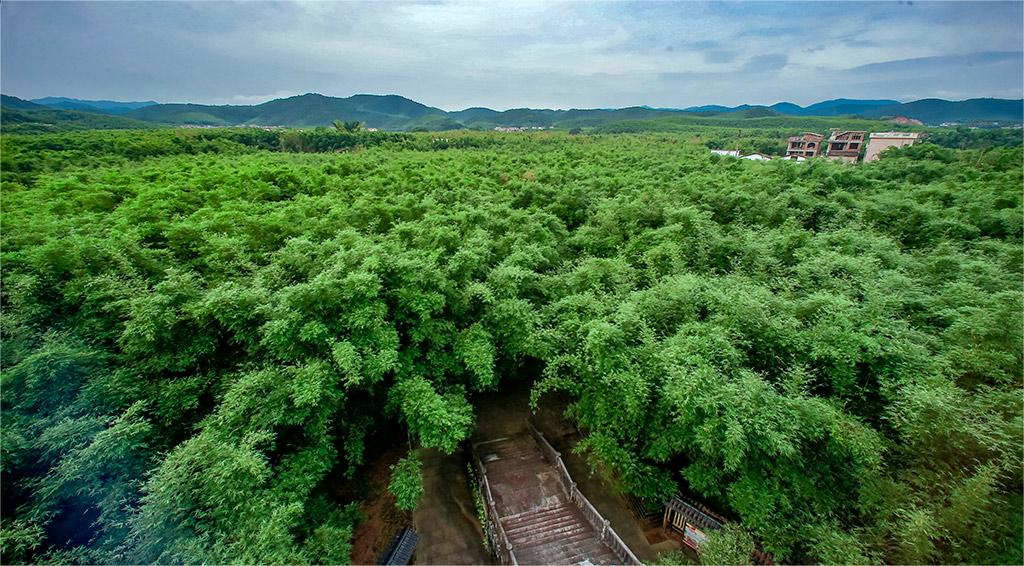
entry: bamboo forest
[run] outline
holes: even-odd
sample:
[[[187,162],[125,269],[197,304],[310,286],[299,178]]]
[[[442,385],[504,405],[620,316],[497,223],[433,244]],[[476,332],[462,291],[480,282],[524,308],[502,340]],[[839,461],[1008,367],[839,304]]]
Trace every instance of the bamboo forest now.
[[[624,497],[659,505],[679,494],[728,519],[729,527],[708,535],[704,564],[745,561],[754,546],[777,563],[1022,563],[1022,341],[1024,337],[1022,150],[1019,144],[923,143],[890,150],[877,162],[850,165],[824,159],[752,161],[716,155],[708,148],[729,147],[736,131],[492,132],[398,133],[333,129],[157,128],[2,135],[2,562],[7,563],[341,564],[353,562],[361,526],[374,519],[365,477],[388,449],[401,452],[383,471],[388,513],[409,513],[433,493],[427,452],[455,454],[481,425],[480,401],[524,389],[532,412],[552,397],[566,401],[559,414],[582,435],[573,450]],[[777,142],[778,132],[749,128],[740,143],[751,151]]]

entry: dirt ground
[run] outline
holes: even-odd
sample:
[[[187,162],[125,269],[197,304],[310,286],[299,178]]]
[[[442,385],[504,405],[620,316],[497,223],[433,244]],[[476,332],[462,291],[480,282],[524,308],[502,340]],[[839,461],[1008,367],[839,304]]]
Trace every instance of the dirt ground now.
[[[363,494],[353,494],[352,499],[362,500],[360,511],[363,519],[358,523],[352,538],[352,564],[376,564],[397,531],[412,524],[412,514],[396,509],[395,498],[387,488],[390,478],[390,466],[406,455],[407,447],[399,445],[388,450],[370,462],[363,475],[339,488],[343,491],[363,491]]]
[[[493,564],[494,560],[484,545],[484,533],[477,516],[464,454],[461,449],[448,456],[436,450],[421,449],[420,454],[423,465],[424,496],[414,514],[415,529],[421,536],[414,558],[415,564]]]

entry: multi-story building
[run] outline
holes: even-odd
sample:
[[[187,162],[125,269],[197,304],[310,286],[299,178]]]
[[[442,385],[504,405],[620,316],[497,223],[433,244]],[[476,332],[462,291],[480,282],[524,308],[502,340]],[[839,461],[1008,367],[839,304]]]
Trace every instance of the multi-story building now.
[[[920,138],[920,133],[896,132],[883,132],[879,133],[872,133],[868,142],[867,148],[864,160],[866,162],[874,161],[879,159],[883,151],[891,147],[898,147],[912,145],[918,142]]]
[[[827,145],[826,154],[828,158],[853,163],[857,162],[863,145],[866,139],[867,131],[845,131],[833,130]]]
[[[786,154],[786,158],[801,157],[807,158],[818,156],[820,152],[822,143],[824,136],[810,132],[806,132],[801,135],[788,138],[788,146]]]

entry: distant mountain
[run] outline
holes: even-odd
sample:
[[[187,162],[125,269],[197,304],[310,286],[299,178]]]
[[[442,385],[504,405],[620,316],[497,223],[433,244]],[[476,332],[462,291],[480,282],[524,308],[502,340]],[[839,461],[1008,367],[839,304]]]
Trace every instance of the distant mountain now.
[[[134,129],[159,127],[155,124],[108,114],[51,108],[14,97],[4,95],[0,97],[0,129],[5,133],[41,133],[74,130],[99,129]]]
[[[170,124],[237,125],[328,126],[335,120],[359,121],[370,127],[392,130],[406,129],[416,120],[429,115],[445,116],[446,112],[397,95],[356,95],[345,98],[339,98],[310,93],[250,106],[220,106],[189,104],[162,104],[141,108],[126,115],[133,118]]]
[[[36,104],[53,108],[69,110],[77,110],[113,114],[125,114],[136,109],[159,104],[154,101],[148,101],[126,102],[106,100],[88,100],[60,97],[45,97],[31,100]]]
[[[900,103],[894,100],[870,100],[836,99],[815,103],[805,108],[791,102],[781,102],[774,104],[767,108],[782,114],[804,116],[830,116],[853,115],[861,114],[865,111]],[[714,105],[694,106],[685,109],[686,111],[704,113],[708,112],[723,113],[740,112],[755,108],[766,108],[744,104],[733,107]]]
[[[732,116],[744,118],[760,118],[774,116],[778,116],[783,114],[773,108],[761,106],[751,106],[751,107],[732,113]]]
[[[7,109],[21,109],[25,110],[40,109],[46,109],[42,106],[29,101],[12,96],[6,95],[0,95],[0,107]]]
[[[370,127],[385,130],[421,130],[442,131],[462,128],[491,129],[497,126],[579,128],[593,128],[621,122],[638,122],[668,118],[675,121],[712,120],[717,124],[729,121],[738,127],[742,121],[774,118],[859,116],[871,119],[900,116],[918,119],[926,123],[992,121],[1020,124],[1024,110],[1023,100],[977,99],[957,102],[929,99],[903,104],[893,100],[838,99],[819,102],[806,107],[787,102],[779,102],[769,107],[744,104],[733,107],[716,105],[694,106],[683,110],[642,106],[613,109],[573,109],[563,110],[520,108],[501,111],[480,107],[448,112],[396,95],[376,95],[362,94],[342,98],[311,93],[252,105],[154,104],[146,102],[89,101],[54,97],[38,100],[53,105],[63,105],[74,110],[58,110],[13,97],[3,96],[7,131],[16,118],[7,111],[77,112],[87,116],[57,115],[20,116],[21,124],[36,123],[40,129],[63,127],[56,124],[65,121],[75,128],[90,122],[89,116],[110,116],[111,108],[118,113],[131,105],[143,105],[122,114],[132,122],[98,122],[104,127],[137,127],[129,124],[200,125],[220,126],[263,125],[302,127],[330,126],[334,120],[359,121]],[[104,110],[89,104],[106,105]]]
[[[845,99],[835,99],[815,103],[791,114],[809,116],[831,116],[854,115],[861,115],[868,111],[881,107],[884,107],[901,104],[897,101],[893,100],[867,100]]]
[[[778,113],[797,116],[862,116],[868,118],[877,118],[903,116],[920,120],[926,124],[935,125],[945,122],[965,122],[996,121],[1004,123],[1021,123],[1024,119],[1024,100],[988,99],[950,101],[938,99],[925,99],[907,103],[890,100],[835,99],[820,102],[804,107],[788,102],[780,102],[768,107]],[[704,113],[738,113],[761,107],[746,105],[731,107],[716,105],[687,107],[687,112]]]
[[[1021,123],[1024,119],[1024,100],[995,99],[991,98],[980,98],[954,102],[938,99],[924,99],[907,103],[880,107],[864,113],[866,117],[880,118],[884,117],[903,116],[920,120],[929,125],[935,125],[946,122],[973,122],[996,121],[1006,123]]]
[[[190,104],[162,104],[141,108],[126,114],[130,118],[175,125],[188,124],[221,126],[240,125],[327,126],[335,120],[359,121],[370,127],[388,130],[432,129],[447,130],[461,127],[491,129],[497,126],[547,127],[570,124],[564,127],[585,127],[599,125],[618,120],[643,119],[679,114],[677,110],[654,109],[642,107],[615,109],[583,109],[561,110],[521,108],[502,111],[479,107],[451,112],[446,112],[397,95],[355,95],[344,99],[311,93],[250,106],[221,106]]]
[[[454,119],[462,121],[468,120],[489,119],[493,119],[501,114],[501,112],[488,108],[480,107],[474,107],[459,111],[448,112],[448,115]]]
[[[716,113],[726,113],[748,109],[750,105],[742,105],[734,107],[730,107],[719,105],[705,105],[701,106],[693,106],[685,108],[686,112],[705,113],[713,112]]]

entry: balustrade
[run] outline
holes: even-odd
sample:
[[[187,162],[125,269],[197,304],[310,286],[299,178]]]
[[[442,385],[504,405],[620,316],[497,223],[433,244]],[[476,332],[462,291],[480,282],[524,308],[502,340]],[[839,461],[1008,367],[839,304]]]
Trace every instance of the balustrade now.
[[[554,449],[539,430],[535,428],[528,420],[527,424],[531,434],[542,449],[545,457],[557,470],[562,481],[562,486],[570,500],[577,504],[585,518],[595,532],[600,533],[601,539],[615,554],[625,564],[640,566],[642,563],[622,540],[611,526],[609,521],[602,516],[579,489],[569,473],[559,452]]]

